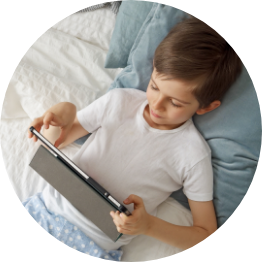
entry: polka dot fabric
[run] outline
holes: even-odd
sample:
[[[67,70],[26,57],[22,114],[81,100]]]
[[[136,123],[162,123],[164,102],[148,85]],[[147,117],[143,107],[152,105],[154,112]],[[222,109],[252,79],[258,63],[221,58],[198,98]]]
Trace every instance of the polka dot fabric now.
[[[47,210],[42,198],[41,193],[39,193],[27,199],[23,204],[24,206],[30,214],[36,221],[42,227],[49,233],[56,238],[62,242],[70,247],[87,254],[96,257],[108,260],[120,261],[122,254],[122,250],[114,250],[106,251],[97,245],[93,240],[88,237],[79,229],[68,221],[63,217]]]

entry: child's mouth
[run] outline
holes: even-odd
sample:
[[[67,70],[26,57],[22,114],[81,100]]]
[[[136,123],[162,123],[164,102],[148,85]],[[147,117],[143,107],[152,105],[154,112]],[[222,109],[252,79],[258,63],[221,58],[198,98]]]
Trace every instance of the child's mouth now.
[[[157,118],[162,118],[160,116],[154,113],[152,109],[150,110],[152,115]]]

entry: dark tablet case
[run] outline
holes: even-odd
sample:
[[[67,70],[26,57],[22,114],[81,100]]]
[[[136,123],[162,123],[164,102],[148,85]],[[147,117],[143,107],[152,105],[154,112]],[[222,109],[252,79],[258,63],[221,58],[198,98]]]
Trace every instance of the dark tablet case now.
[[[109,203],[97,192],[77,175],[60,160],[56,157],[47,149],[41,145],[34,156],[29,165],[51,185],[62,195],[80,212],[91,221],[110,238],[115,242],[123,235],[118,232],[110,214],[110,211],[116,211],[116,209]]]

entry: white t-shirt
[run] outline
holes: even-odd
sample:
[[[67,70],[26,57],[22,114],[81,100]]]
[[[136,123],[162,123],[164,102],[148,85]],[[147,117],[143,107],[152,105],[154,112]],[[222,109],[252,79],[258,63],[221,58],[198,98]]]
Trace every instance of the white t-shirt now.
[[[77,113],[77,117],[80,123],[91,135],[74,157],[73,161],[82,169],[105,188],[119,201],[123,201],[131,194],[139,195],[143,200],[146,210],[149,214],[155,215],[157,206],[168,198],[172,192],[184,187],[184,193],[189,199],[197,201],[210,201],[213,197],[213,176],[211,162],[211,153],[207,144],[195,127],[191,119],[178,128],[171,130],[161,130],[150,127],[143,117],[144,108],[148,104],[145,92],[134,89],[114,89],[95,101],[90,105]],[[82,215],[62,196],[50,186],[44,191],[44,198],[48,208],[60,214],[84,231],[88,236],[104,249],[116,249],[125,244],[129,243],[134,236],[124,235],[115,244],[90,221]],[[132,212],[133,204],[125,206]]]

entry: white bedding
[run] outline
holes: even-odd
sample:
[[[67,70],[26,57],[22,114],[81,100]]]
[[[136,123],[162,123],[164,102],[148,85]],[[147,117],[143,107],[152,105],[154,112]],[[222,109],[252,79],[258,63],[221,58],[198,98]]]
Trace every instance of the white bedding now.
[[[75,104],[78,110],[86,106],[106,92],[107,89],[121,69],[104,69],[104,63],[115,21],[115,16],[109,9],[100,9],[92,12],[74,14],[66,18],[48,30],[35,42],[22,59],[14,73],[7,90],[2,110],[1,127],[1,145],[6,168],[15,191],[21,201],[34,194],[43,190],[46,185],[45,181],[28,166],[30,161],[38,146],[27,138],[27,129],[34,118],[40,116],[51,106],[62,101],[69,101]],[[156,259],[174,254],[181,250],[144,236],[139,236],[124,248],[123,260],[127,261]],[[192,225],[192,217],[190,212],[179,204],[174,199],[170,198],[159,206],[157,216],[175,224],[187,226]],[[77,144],[72,144],[63,150],[70,158],[79,148]]]

